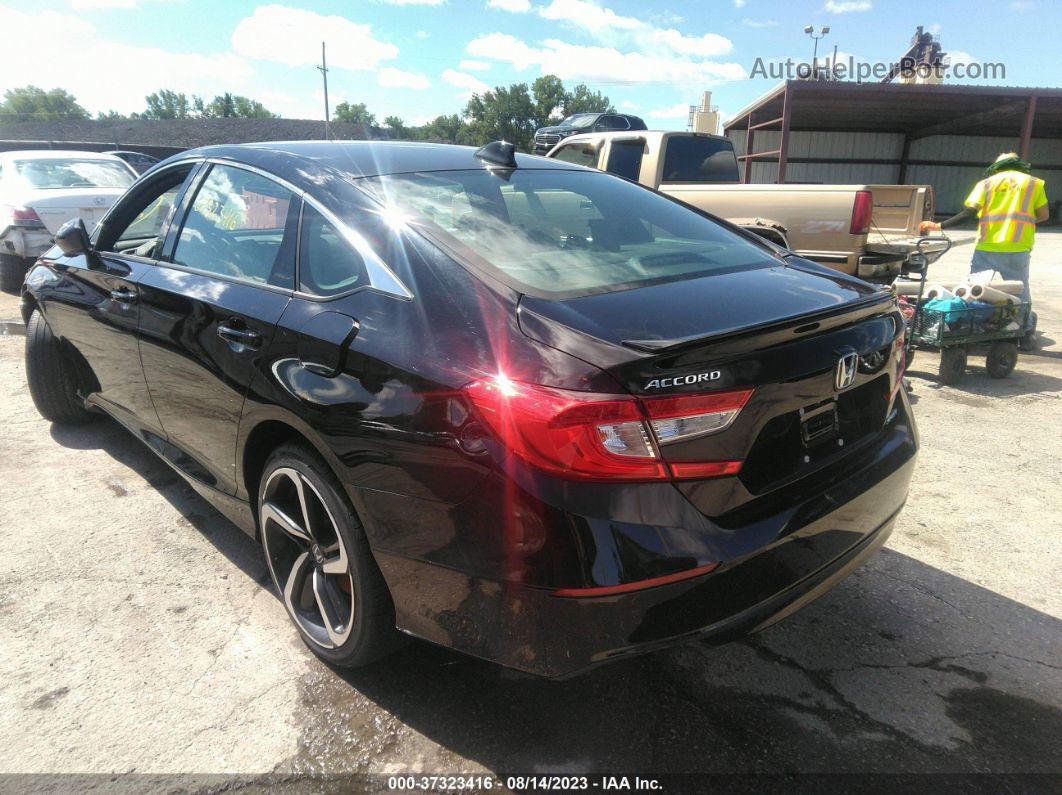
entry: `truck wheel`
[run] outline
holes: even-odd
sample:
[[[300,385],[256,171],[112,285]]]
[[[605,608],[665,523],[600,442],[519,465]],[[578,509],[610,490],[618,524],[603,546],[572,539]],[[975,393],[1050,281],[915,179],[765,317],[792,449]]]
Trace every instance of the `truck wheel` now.
[[[967,363],[967,351],[965,346],[958,345],[941,349],[938,377],[939,382],[946,385],[956,384],[964,377]]]
[[[986,358],[986,368],[989,375],[993,378],[1007,378],[1015,368],[1018,357],[1018,346],[1015,342],[1007,340],[1000,340],[992,343]]]
[[[40,415],[46,420],[57,423],[68,424],[84,423],[94,419],[98,416],[86,408],[78,393],[75,363],[62,344],[54,335],[39,310],[34,309],[27,324],[25,352],[25,366],[30,395]]]
[[[0,290],[7,293],[16,294],[20,292],[27,270],[26,261],[14,255],[0,254]]]

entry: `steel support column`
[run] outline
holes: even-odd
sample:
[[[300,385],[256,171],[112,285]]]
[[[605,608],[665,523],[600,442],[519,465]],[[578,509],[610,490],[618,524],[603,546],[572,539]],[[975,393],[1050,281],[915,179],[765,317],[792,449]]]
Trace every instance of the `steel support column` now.
[[[1034,95],[1028,98],[1025,115],[1022,128],[1020,141],[1019,156],[1023,159],[1028,159],[1032,131],[1036,109],[1037,97]]]
[[[786,174],[792,105],[794,88],[792,82],[787,82],[783,100],[783,111],[781,119],[781,130],[779,146],[779,155],[777,177],[777,184],[785,183]]]
[[[901,185],[906,184],[911,142],[911,136],[909,131],[905,134],[903,143],[897,183]]]
[[[745,149],[745,156],[742,182],[745,184],[750,184],[751,178],[752,158],[747,156],[753,153],[753,143],[755,128],[753,125],[753,114],[749,113],[747,121],[748,122],[746,134]]]

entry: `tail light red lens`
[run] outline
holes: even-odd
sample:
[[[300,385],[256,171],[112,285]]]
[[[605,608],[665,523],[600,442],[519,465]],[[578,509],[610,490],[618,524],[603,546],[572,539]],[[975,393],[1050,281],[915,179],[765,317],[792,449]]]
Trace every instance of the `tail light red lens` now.
[[[643,481],[714,477],[737,474],[741,461],[668,461],[659,451],[669,443],[718,432],[729,426],[752,394],[752,390],[640,400],[632,396],[598,394],[557,389],[516,382],[500,376],[468,384],[466,391],[482,421],[489,426],[509,454],[515,455],[547,473],[570,479],[605,481],[618,480]]]
[[[43,226],[43,222],[35,211],[31,208],[22,206],[0,205],[0,229],[5,229],[10,226],[16,226],[39,227]]]
[[[862,235],[869,233],[873,209],[873,196],[871,191],[857,191],[855,195],[850,226],[850,234],[855,235]]]

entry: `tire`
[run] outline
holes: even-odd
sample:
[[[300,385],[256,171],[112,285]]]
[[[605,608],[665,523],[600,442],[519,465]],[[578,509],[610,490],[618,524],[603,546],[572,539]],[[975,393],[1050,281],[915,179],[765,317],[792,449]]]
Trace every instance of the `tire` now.
[[[12,255],[0,254],[0,291],[16,295],[20,293],[28,269],[26,261],[19,257]]]
[[[989,375],[993,378],[999,379],[1008,377],[1014,371],[1018,357],[1018,346],[1014,341],[1000,340],[992,343],[986,358],[986,368]]]
[[[302,444],[284,444],[266,462],[260,482],[258,498],[259,529],[269,571],[278,594],[305,644],[323,660],[336,666],[359,667],[375,661],[399,648],[405,639],[396,629],[392,597],[372,554],[365,533],[337,479],[318,454]]]
[[[967,363],[967,351],[965,346],[959,345],[941,349],[938,373],[938,379],[940,383],[947,385],[955,384],[964,377]]]
[[[78,396],[78,383],[75,364],[60,340],[55,337],[39,310],[33,309],[26,328],[25,362],[27,378],[30,394],[39,414],[48,421],[63,424],[78,424],[94,420],[98,416],[85,407],[83,400]]]

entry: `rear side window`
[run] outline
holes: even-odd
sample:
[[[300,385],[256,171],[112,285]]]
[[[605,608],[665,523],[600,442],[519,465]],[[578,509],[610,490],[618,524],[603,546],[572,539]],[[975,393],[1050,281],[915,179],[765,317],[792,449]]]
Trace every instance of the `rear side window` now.
[[[662,182],[735,182],[739,181],[736,157],[730,140],[704,137],[673,137],[666,139],[666,150],[663,169]]]
[[[606,171],[633,181],[638,181],[644,150],[644,143],[640,141],[632,142],[615,142],[611,145]]]
[[[635,130],[646,130],[647,128],[646,124],[641,118],[632,116],[627,117],[629,123],[630,129]]]
[[[330,296],[337,295],[367,284],[368,280],[364,259],[312,205],[307,202],[304,206],[299,251],[299,289],[303,292],[320,296]]]
[[[294,244],[300,201],[288,190],[274,181],[253,172],[215,164],[199,189],[183,225],[173,257],[174,263],[220,275],[290,288],[293,280],[294,264]]]

